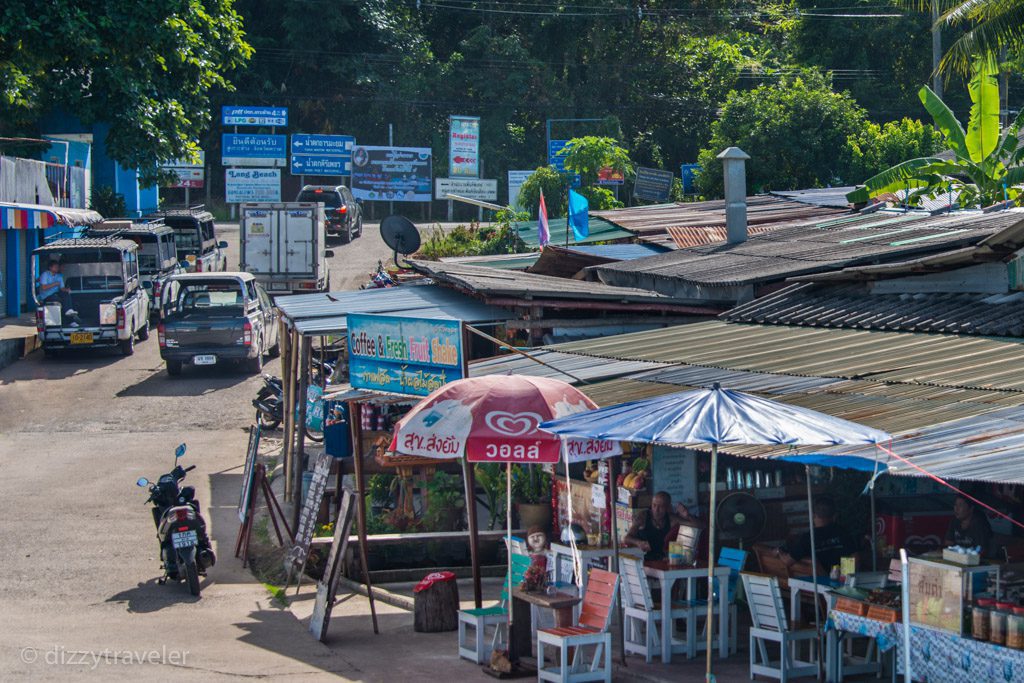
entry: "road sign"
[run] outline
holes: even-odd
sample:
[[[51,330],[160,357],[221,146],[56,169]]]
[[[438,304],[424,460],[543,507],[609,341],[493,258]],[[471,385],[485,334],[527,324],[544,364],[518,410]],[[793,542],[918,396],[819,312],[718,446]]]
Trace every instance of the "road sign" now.
[[[695,184],[695,177],[701,168],[699,164],[681,164],[680,169],[681,173],[682,187],[684,194],[694,193],[696,191]]]
[[[222,164],[226,166],[258,166],[283,167],[287,154],[287,136],[280,135],[222,134]]]
[[[508,170],[508,201],[509,205],[515,208],[526,208],[524,207],[518,207],[518,200],[520,188],[525,181],[534,171],[524,170]]]
[[[479,176],[479,151],[480,121],[479,117],[450,116],[449,143],[449,172],[452,177],[460,177],[475,178]]]
[[[173,173],[177,176],[177,180],[165,186],[175,188],[203,188],[205,178],[205,151],[199,150],[199,161],[195,163],[185,159],[178,159],[161,165],[162,169]]]
[[[258,202],[281,202],[281,171],[277,169],[229,169],[225,171],[225,184],[226,202],[231,203]]]
[[[224,105],[222,109],[222,125],[229,126],[288,126],[288,107],[242,106],[232,106]]]
[[[458,178],[435,178],[435,198],[441,200],[447,199],[449,194],[489,202],[497,201],[497,180]]]
[[[568,144],[569,140],[550,140],[548,144],[548,161],[549,165],[553,166],[560,172],[565,172],[565,156],[557,154]]]
[[[666,171],[641,167],[637,167],[634,188],[634,197],[639,199],[664,202],[668,200],[674,176],[670,171]]]
[[[355,140],[353,136],[338,135],[294,134],[291,138],[291,174],[296,175],[348,175],[351,171],[351,155]]]

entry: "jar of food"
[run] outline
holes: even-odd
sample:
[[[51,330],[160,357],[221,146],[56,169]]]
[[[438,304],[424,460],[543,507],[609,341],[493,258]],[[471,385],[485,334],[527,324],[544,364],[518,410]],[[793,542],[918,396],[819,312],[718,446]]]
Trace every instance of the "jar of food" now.
[[[1014,606],[1007,620],[1007,635],[1006,646],[1018,650],[1024,650],[1024,607],[1020,607]]]
[[[990,636],[990,612],[992,600],[984,599],[978,599],[973,607],[971,614],[972,618],[972,625],[971,634],[974,639],[984,641],[988,641]]]
[[[1000,645],[1006,645],[1007,617],[1012,605],[1005,603],[997,602],[990,611],[990,642]]]

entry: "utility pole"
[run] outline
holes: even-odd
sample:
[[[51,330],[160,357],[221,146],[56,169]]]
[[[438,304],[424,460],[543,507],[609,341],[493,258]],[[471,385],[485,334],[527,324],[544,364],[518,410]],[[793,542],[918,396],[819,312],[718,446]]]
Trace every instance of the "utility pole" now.
[[[931,0],[932,38],[933,91],[941,99],[943,95],[943,87],[942,78],[939,72],[939,64],[941,59],[942,51],[941,31],[939,24],[939,0]]]

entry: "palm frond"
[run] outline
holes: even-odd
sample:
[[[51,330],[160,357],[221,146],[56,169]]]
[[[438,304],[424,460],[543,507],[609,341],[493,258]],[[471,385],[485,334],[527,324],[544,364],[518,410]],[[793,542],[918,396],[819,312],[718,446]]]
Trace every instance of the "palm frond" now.
[[[1024,44],[1024,0],[969,0],[949,11],[943,18],[946,23],[963,23],[969,20],[976,23],[950,47],[940,64],[940,71],[966,73],[980,56],[994,66],[1002,49]]]

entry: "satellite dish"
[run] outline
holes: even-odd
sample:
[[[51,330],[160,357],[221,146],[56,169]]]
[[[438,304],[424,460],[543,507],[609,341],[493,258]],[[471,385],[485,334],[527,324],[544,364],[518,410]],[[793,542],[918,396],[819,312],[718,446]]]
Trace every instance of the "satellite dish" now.
[[[397,254],[408,255],[414,253],[420,248],[421,242],[420,234],[415,226],[409,219],[399,215],[393,215],[383,219],[380,225],[380,230],[383,241],[395,252],[395,261],[397,266]]]

